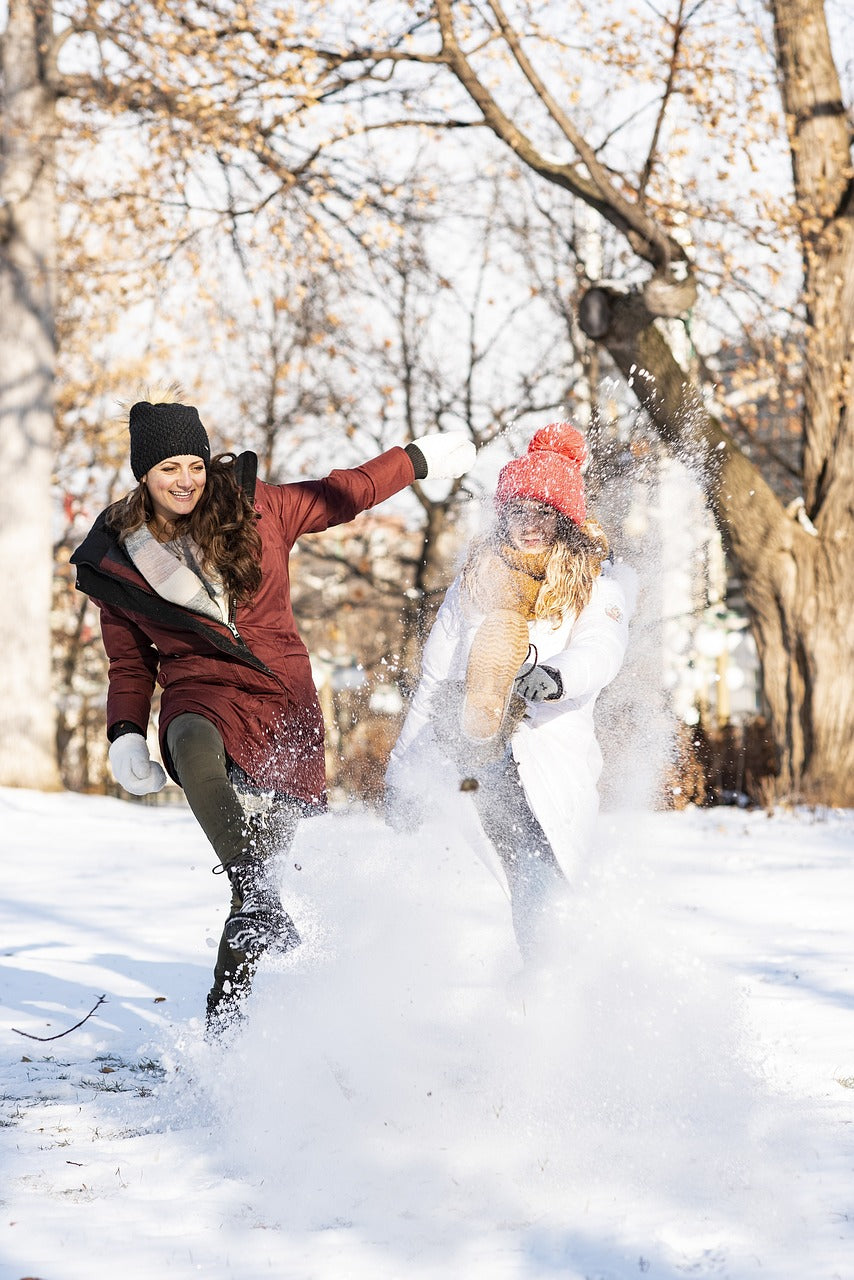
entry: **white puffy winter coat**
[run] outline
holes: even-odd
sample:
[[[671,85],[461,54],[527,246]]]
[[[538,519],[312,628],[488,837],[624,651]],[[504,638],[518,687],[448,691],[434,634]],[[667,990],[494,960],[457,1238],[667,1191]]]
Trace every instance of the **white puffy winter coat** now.
[[[528,803],[543,829],[565,874],[571,879],[586,844],[598,810],[597,784],[603,759],[595,735],[593,713],[597,696],[619,671],[626,650],[629,622],[636,596],[636,575],[626,566],[606,563],[594,584],[590,601],[578,616],[567,616],[558,628],[543,620],[528,623],[530,642],[536,649],[536,661],[558,670],[564,687],[559,701],[529,703],[527,715],[511,735],[510,743]],[[386,782],[396,794],[420,792],[423,809],[431,807],[428,791],[457,790],[463,771],[442,755],[433,731],[433,718],[442,714],[444,682],[464,680],[472,641],[483,617],[462,606],[459,579],[450,587],[423,651],[421,680],[388,767]]]

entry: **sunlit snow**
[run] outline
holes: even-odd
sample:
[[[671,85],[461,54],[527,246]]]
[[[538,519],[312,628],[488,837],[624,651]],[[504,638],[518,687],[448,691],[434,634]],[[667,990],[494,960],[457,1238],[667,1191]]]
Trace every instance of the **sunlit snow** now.
[[[724,811],[602,815],[595,849],[575,885],[555,951],[537,978],[522,977],[505,894],[455,824],[438,814],[425,829],[400,837],[370,813],[335,814],[305,823],[282,874],[284,896],[307,941],[293,956],[263,965],[242,1031],[218,1045],[205,1043],[200,1018],[226,902],[208,847],[189,813],[104,798],[0,791],[5,858],[0,928],[3,1155],[0,1280],[147,1280],[151,1277],[486,1278],[494,1280],[709,1276],[813,1280],[854,1275],[851,1124],[854,1087],[853,815]],[[62,1036],[103,994],[107,1000],[78,1030]]]

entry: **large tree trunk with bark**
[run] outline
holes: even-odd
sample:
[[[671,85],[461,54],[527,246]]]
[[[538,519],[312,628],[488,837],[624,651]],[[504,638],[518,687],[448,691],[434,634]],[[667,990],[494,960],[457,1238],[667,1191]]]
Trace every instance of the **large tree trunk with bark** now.
[[[814,538],[790,521],[778,529],[775,541],[767,548],[768,575],[756,574],[748,595],[758,647],[763,664],[763,686],[778,741],[783,744],[779,794],[808,802],[854,806],[854,684],[850,677],[850,656],[854,647],[854,574],[849,551],[830,540]]]
[[[706,412],[697,389],[677,364],[645,296],[594,289],[582,305],[581,326],[603,343],[634,389],[661,435],[698,464],[714,513],[741,574],[763,673],[763,690],[779,755],[778,796],[802,801],[854,806],[854,686],[849,671],[854,642],[854,195],[849,128],[831,50],[822,0],[772,0],[781,88],[790,144],[804,276],[804,321],[803,502],[786,510],[730,436]]]
[[[776,587],[785,607],[780,611],[785,660],[766,665],[766,695],[780,702],[790,697],[788,737],[792,744],[793,782],[807,798],[854,805],[854,686],[849,671],[854,648],[854,167],[851,152],[851,132],[831,51],[823,4],[818,0],[773,0],[776,44],[795,184],[804,269],[804,296],[807,322],[804,397],[804,503],[815,533],[780,547]]]
[[[709,414],[640,295],[597,289],[588,294],[581,311],[582,326],[594,328],[659,432],[704,480],[709,502],[743,580],[746,600],[763,672],[763,688],[779,758],[779,796],[802,801],[854,806],[854,686],[848,670],[854,645],[854,566],[849,537],[840,529],[818,530],[802,508],[786,509],[719,422]]]
[[[55,715],[51,684],[51,612],[53,565],[51,492],[54,429],[53,388],[54,371],[55,205],[53,152],[56,108],[45,78],[44,62],[51,38],[50,4],[37,1],[10,0],[7,29],[2,41],[2,111],[0,115],[0,563],[3,575],[4,606],[0,612],[0,648],[3,664],[3,695],[0,701],[0,784],[48,789],[59,786],[55,746]]]

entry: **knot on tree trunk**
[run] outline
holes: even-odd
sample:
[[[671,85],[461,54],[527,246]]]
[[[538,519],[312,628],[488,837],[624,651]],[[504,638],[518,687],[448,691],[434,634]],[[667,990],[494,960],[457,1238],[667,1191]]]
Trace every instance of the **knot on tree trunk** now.
[[[578,317],[580,326],[585,335],[595,340],[601,340],[610,332],[613,320],[614,306],[614,296],[612,290],[599,284],[587,290],[579,302]]]
[[[609,283],[600,283],[587,290],[580,300],[578,311],[579,324],[583,332],[592,339],[600,341],[626,330],[635,333],[652,322],[654,317],[650,312],[640,289],[615,286]]]
[[[683,270],[681,276],[674,270],[657,272],[644,283],[642,291],[645,305],[653,316],[665,318],[680,318],[690,311],[696,302],[697,286],[695,278],[692,273],[684,271],[684,264],[678,264]]]
[[[580,327],[587,336],[595,340],[601,340],[612,334],[619,319],[630,315],[634,329],[657,318],[682,318],[695,304],[697,293],[696,280],[691,273],[680,279],[671,271],[656,273],[639,288],[624,288],[605,283],[595,285],[588,289],[579,302],[578,316]]]

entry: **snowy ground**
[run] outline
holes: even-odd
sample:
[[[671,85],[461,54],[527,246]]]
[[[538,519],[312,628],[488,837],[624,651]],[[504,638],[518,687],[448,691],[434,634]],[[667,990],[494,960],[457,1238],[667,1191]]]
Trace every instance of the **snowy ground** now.
[[[575,890],[563,952],[535,985],[519,981],[506,900],[499,885],[455,830],[434,826],[401,839],[367,814],[334,815],[305,824],[283,875],[287,900],[308,941],[288,962],[270,963],[260,974],[246,1029],[230,1045],[206,1045],[199,1020],[225,904],[224,881],[210,876],[211,855],[188,812],[93,798],[0,790],[4,882],[0,918],[0,1169],[0,1280],[148,1280],[152,1277],[491,1280],[714,1277],[813,1280],[854,1277],[854,925],[854,814],[765,815],[732,810],[604,817],[596,857]],[[103,994],[107,1000],[78,1031],[47,1041],[80,1020]]]

